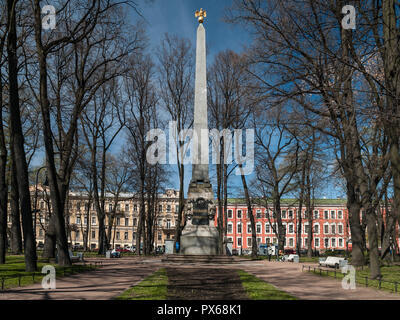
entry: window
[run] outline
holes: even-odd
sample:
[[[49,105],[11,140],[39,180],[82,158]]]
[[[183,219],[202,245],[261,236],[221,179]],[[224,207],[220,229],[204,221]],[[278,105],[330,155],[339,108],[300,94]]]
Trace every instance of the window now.
[[[336,234],[336,226],[337,225],[333,224],[331,226],[331,232],[332,234]]]
[[[96,218],[94,215],[91,220],[92,220],[92,225],[96,225]]]
[[[135,240],[136,238],[136,233],[134,232],[132,232],[132,240]]]
[[[336,247],[336,240],[337,239],[333,238],[332,237],[331,242],[332,247]]]
[[[77,211],[80,211],[81,203],[79,202],[77,202],[76,207],[77,207]]]
[[[314,241],[314,243],[315,247],[319,247],[320,243],[319,245],[319,238],[315,238]]]
[[[294,228],[293,224],[289,224],[289,233],[293,233],[294,232]]]
[[[293,211],[291,210],[289,210],[289,219],[293,219]]]
[[[263,243],[262,242],[262,238],[258,237],[257,240],[257,244]]]
[[[338,246],[341,247],[343,247],[343,239],[341,238],[339,238],[338,242]]]
[[[167,212],[171,212],[171,205],[167,205]]]
[[[281,213],[281,217],[282,219],[286,219],[286,210],[282,210]]]
[[[329,219],[329,212],[328,211],[324,211],[324,219]]]
[[[237,238],[237,246],[242,246],[242,238]]]
[[[80,235],[79,231],[76,231],[75,234],[76,235],[75,238],[77,241],[79,239]]]
[[[324,234],[328,234],[329,232],[329,226],[330,225],[326,224],[324,226]]]
[[[133,226],[136,226],[137,224],[137,218],[134,218],[133,221]]]
[[[227,215],[228,219],[232,219],[233,213],[232,215],[232,210],[230,209],[228,209]]]
[[[319,219],[319,212],[320,211],[316,210],[314,212],[314,219]]]
[[[137,204],[134,204],[133,211],[136,212],[137,212],[137,208],[138,210]]]
[[[125,225],[126,227],[129,226],[129,218],[125,218]]]
[[[124,232],[124,240],[128,240],[128,232]]]
[[[294,243],[293,238],[289,238],[289,246],[292,247],[294,246]]]
[[[253,238],[249,237],[247,239],[247,247],[251,247],[252,245],[252,239]]]
[[[163,208],[163,207],[160,203],[159,207],[159,211],[162,212]]]
[[[270,233],[270,227],[269,223],[266,223],[265,226],[265,233]]]
[[[169,219],[167,219],[166,226],[167,229],[170,229],[171,227],[171,220]]]
[[[307,248],[308,246],[308,238],[304,238],[304,247]]]
[[[328,248],[329,246],[329,239],[327,238],[324,239],[324,244],[325,248]]]
[[[175,205],[175,212],[178,213],[179,211],[179,205]]]
[[[242,218],[242,210],[237,210],[237,218],[240,219]]]
[[[116,225],[119,226],[120,224],[120,219],[118,216],[116,220]]]
[[[109,212],[111,212],[113,207],[112,204],[109,204]]]
[[[315,224],[314,227],[314,233],[318,234],[319,232],[319,224]]]
[[[84,225],[87,225],[88,221],[88,217],[89,216],[85,215],[84,220]]]
[[[304,233],[307,234],[308,234],[309,230],[309,225],[307,224],[308,225],[304,225]]]
[[[91,233],[92,239],[94,239],[96,238],[96,231],[92,231],[92,235]]]
[[[343,212],[342,211],[338,211],[338,219],[343,219]]]
[[[257,219],[261,219],[262,218],[261,211],[262,210],[257,210],[256,215],[257,215]]]
[[[343,234],[343,226],[344,225],[340,224],[338,226],[338,232],[339,234]]]
[[[252,232],[251,228],[251,224],[247,224],[247,233],[251,233]]]
[[[77,216],[76,220],[76,224],[81,224],[81,217],[79,216]]]
[[[161,241],[162,239],[162,233],[160,232],[158,232],[158,241]]]
[[[40,203],[40,209],[44,209],[44,203],[42,200]]]
[[[262,224],[257,224],[256,227],[256,233],[258,234],[262,233],[261,228],[262,230],[261,225]]]
[[[228,234],[232,234],[233,232],[233,226],[230,222],[227,226],[227,232]]]
[[[125,212],[129,212],[129,204],[125,204]]]
[[[119,230],[116,234],[116,239],[119,240],[120,240],[120,234]]]
[[[242,225],[243,224],[239,223],[237,225],[237,233],[241,234],[242,232]]]
[[[332,210],[331,213],[331,219],[335,219],[336,217],[335,211]]]

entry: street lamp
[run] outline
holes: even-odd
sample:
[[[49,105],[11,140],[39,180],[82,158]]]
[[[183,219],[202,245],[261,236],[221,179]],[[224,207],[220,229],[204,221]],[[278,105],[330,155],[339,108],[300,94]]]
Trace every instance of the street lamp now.
[[[37,170],[35,184],[35,190],[34,211],[33,209],[34,217],[34,238],[36,242],[36,235],[37,217],[37,212],[41,210],[38,210],[37,207],[38,189],[38,182],[39,172],[43,169],[47,167],[45,165]],[[46,175],[46,179],[43,185],[46,186],[48,185],[47,181],[47,177]]]

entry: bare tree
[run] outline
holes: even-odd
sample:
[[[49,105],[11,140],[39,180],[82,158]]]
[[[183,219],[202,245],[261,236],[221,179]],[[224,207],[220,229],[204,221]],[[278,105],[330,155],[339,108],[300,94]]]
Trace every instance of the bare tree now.
[[[159,76],[160,96],[164,106],[171,118],[176,124],[176,131],[172,132],[173,137],[176,150],[176,158],[179,180],[179,205],[174,237],[175,243],[180,242],[180,238],[183,227],[184,197],[184,178],[185,170],[183,160],[185,150],[181,150],[184,148],[184,142],[179,139],[178,135],[181,130],[191,127],[193,122],[192,115],[194,97],[192,92],[194,91],[192,82],[193,78],[193,52],[191,44],[189,40],[166,34],[165,35],[157,52],[159,63],[158,72]],[[174,245],[174,252],[176,252],[176,245]]]

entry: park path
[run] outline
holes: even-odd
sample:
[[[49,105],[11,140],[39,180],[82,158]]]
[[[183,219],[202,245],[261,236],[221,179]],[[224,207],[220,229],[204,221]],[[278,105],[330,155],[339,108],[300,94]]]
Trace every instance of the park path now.
[[[96,270],[64,277],[57,279],[55,290],[44,290],[39,283],[32,285],[8,290],[4,292],[0,292],[0,300],[75,300],[106,300],[111,299],[118,295],[131,286],[135,285],[149,275],[156,271],[158,267],[148,262],[150,261],[137,258],[123,258],[116,260],[103,260],[103,267]]]
[[[161,267],[165,267],[170,275],[174,288],[196,288],[204,290],[213,290],[223,287],[224,282],[227,290],[216,291],[215,299],[236,299],[240,300],[245,298],[237,280],[235,269],[241,269],[252,274],[286,292],[300,299],[309,300],[400,300],[400,294],[394,294],[381,290],[359,286],[354,290],[346,290],[342,288],[341,281],[331,278],[318,276],[301,270],[301,264],[291,263],[245,260],[237,263],[225,265],[162,263],[160,258],[144,258],[136,257],[111,260],[103,260],[103,267],[97,270],[57,279],[57,290],[43,290],[40,283],[33,285],[0,292],[0,300],[38,300],[42,299],[89,300],[107,300],[115,297],[130,287],[135,285]],[[180,297],[179,293],[168,296],[173,299],[195,299],[194,295]],[[211,285],[212,277],[220,270],[220,275]],[[200,288],[204,285],[210,288]]]
[[[278,262],[269,262],[265,261],[255,261],[240,263],[236,266],[254,275],[259,278],[296,297],[303,300],[400,300],[400,294],[396,294],[381,290],[370,288],[366,288],[356,283],[356,289],[352,290],[346,290],[342,288],[341,281],[333,278],[321,276],[306,272],[302,272],[302,264]]]

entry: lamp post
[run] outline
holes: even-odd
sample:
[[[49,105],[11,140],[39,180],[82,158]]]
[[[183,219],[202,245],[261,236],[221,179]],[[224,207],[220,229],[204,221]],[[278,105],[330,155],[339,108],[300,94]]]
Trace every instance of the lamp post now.
[[[33,209],[34,215],[34,237],[36,242],[36,236],[37,218],[37,212],[41,210],[38,210],[37,207],[38,189],[38,181],[39,173],[42,169],[46,168],[46,166],[42,166],[44,167],[41,167],[37,170],[35,184],[35,190],[34,211]],[[47,181],[45,181],[44,185],[47,185]]]

